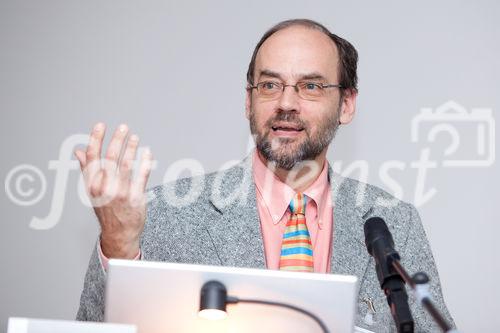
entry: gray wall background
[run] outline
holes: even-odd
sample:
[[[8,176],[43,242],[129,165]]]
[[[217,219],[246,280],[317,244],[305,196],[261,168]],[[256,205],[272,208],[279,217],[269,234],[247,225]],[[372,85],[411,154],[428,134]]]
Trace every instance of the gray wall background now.
[[[28,226],[32,216],[46,217],[50,209],[56,171],[48,169],[49,160],[57,160],[62,142],[74,133],[87,133],[95,122],[104,121],[112,128],[125,121],[141,138],[142,144],[150,146],[159,164],[148,184],[159,184],[171,163],[183,158],[198,159],[206,171],[213,171],[229,160],[242,158],[247,152],[249,132],[244,113],[244,78],[253,47],[262,33],[280,20],[297,17],[312,18],[325,24],[333,31],[351,41],[359,51],[360,94],[355,122],[340,130],[329,153],[330,161],[340,162],[341,169],[357,160],[366,160],[370,167],[367,181],[393,191],[379,176],[380,165],[389,160],[400,160],[407,168],[390,171],[390,176],[404,188],[402,199],[413,203],[417,171],[409,165],[417,159],[426,142],[412,143],[410,139],[411,120],[424,107],[436,108],[451,99],[469,109],[477,107],[491,108],[494,116],[500,106],[498,95],[500,32],[498,1],[421,1],[413,3],[395,1],[317,2],[291,1],[87,1],[66,1],[0,0],[0,113],[1,151],[0,174],[4,182],[9,171],[21,164],[31,164],[42,170],[47,180],[47,192],[41,201],[32,206],[19,206],[10,200],[6,191],[0,192],[0,330],[5,330],[8,316],[18,316],[72,319],[75,315],[87,263],[98,232],[98,225],[92,211],[81,203],[77,195],[78,172],[70,171],[60,223],[47,231],[34,230]],[[450,168],[438,167],[427,172],[426,189],[436,187],[436,195],[419,208],[439,268],[447,304],[463,332],[492,331],[500,325],[498,277],[500,273],[497,236],[500,231],[498,201],[499,171],[496,163],[488,167]],[[469,155],[474,153],[474,127],[462,128],[461,144]],[[440,162],[450,139],[443,135],[432,145],[431,158]]]

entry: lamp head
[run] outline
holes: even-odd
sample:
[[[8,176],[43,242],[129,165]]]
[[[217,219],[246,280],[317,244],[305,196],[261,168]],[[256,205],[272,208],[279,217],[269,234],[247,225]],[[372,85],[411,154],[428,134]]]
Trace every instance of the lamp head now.
[[[211,320],[219,320],[223,319],[227,317],[226,307],[227,301],[227,291],[224,285],[217,281],[212,280],[205,283],[202,287],[200,297],[200,306],[198,315],[203,318]]]

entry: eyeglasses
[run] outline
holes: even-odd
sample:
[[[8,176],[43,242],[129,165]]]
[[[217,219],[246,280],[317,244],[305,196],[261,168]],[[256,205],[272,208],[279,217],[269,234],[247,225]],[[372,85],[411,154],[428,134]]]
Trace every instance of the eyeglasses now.
[[[256,85],[247,87],[247,90],[256,89],[259,97],[267,99],[276,99],[280,98],[284,91],[285,87],[294,87],[294,89],[297,93],[302,99],[311,100],[316,100],[326,95],[326,88],[338,88],[342,90],[343,86],[336,84],[324,84],[313,82],[298,82],[294,85],[286,84],[280,82],[274,81],[264,81],[256,84]]]

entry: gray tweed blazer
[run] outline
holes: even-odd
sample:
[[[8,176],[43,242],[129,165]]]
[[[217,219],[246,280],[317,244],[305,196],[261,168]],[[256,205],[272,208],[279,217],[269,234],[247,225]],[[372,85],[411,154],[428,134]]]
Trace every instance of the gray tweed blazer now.
[[[256,201],[255,186],[252,177],[252,157],[248,157],[239,164],[226,170],[197,177],[181,179],[169,184],[154,187],[147,192],[148,198],[147,218],[141,241],[142,260],[160,261],[255,268],[265,268],[265,258]],[[415,207],[399,200],[379,188],[340,176],[329,169],[329,178],[332,194],[334,219],[331,265],[331,273],[354,275],[360,279],[356,325],[377,332],[396,332],[387,303],[376,276],[374,261],[368,254],[364,244],[363,223],[369,216],[380,216],[385,220],[392,234],[403,264],[409,273],[425,271],[431,279],[431,293],[438,308],[453,322],[443,299],[438,274],[427,238]],[[101,266],[96,246],[93,252],[86,275],[77,320],[102,321],[104,316],[104,292],[106,275]],[[409,292],[411,310],[416,324],[415,332],[435,332],[439,331],[428,314],[417,303],[411,292]],[[372,314],[372,321],[366,319],[368,313]],[[375,312],[370,309],[369,303],[373,304]]]

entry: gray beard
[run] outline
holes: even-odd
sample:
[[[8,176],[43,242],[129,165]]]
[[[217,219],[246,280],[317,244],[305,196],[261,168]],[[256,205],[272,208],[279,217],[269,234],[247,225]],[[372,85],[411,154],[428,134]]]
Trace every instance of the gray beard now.
[[[308,125],[300,120],[295,112],[279,112],[265,124],[267,131],[263,133],[259,133],[256,127],[256,123],[253,110],[250,115],[250,129],[255,138],[256,148],[265,159],[269,162],[274,162],[277,167],[286,170],[291,170],[302,162],[309,160],[313,160],[328,147],[334,137],[339,125],[339,108],[320,125],[316,134],[311,135]],[[269,140],[269,134],[271,130],[271,124],[277,121],[285,121],[297,124],[304,128],[307,138],[294,149],[292,145],[294,140],[286,138],[277,138],[273,140]]]

